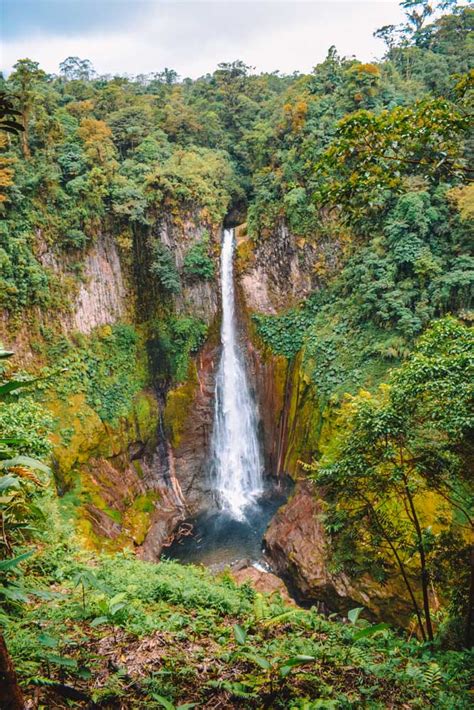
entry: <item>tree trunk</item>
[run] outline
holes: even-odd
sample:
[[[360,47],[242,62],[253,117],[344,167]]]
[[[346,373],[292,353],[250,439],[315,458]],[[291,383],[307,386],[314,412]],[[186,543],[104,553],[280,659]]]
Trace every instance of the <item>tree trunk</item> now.
[[[395,546],[390,538],[389,534],[385,530],[379,520],[375,510],[367,500],[364,501],[369,504],[371,514],[379,530],[389,546],[395,558],[403,578],[406,587],[409,594],[418,623],[423,640],[426,641],[426,634],[419,607],[406,572],[405,567],[401,559]]]
[[[465,633],[465,644],[468,649],[472,648],[474,640],[474,568],[474,546],[470,553],[470,585],[468,601],[468,606]]]
[[[418,543],[418,547],[421,569],[421,577],[423,602],[425,621],[428,639],[431,643],[434,637],[431,618],[431,614],[429,596],[429,575],[426,562],[426,558],[421,527],[418,518],[406,476],[404,476],[405,490],[409,503],[412,516],[412,520],[415,527]]]
[[[23,155],[25,159],[29,159],[31,157],[31,153],[29,145],[29,112],[25,109],[22,115],[22,119],[24,131],[20,132],[20,138]]]
[[[6,645],[3,635],[0,633],[0,707],[4,710],[24,710],[25,706],[22,692],[17,680],[16,674],[10,657]]]

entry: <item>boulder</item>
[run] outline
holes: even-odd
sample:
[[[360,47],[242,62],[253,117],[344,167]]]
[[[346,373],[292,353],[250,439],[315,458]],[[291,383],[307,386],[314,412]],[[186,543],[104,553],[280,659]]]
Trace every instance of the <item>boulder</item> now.
[[[267,530],[264,540],[267,553],[276,572],[289,582],[299,601],[307,603],[323,603],[328,610],[344,613],[355,606],[364,606],[371,618],[380,618],[399,626],[408,626],[412,616],[412,608],[405,589],[398,576],[394,574],[384,583],[375,580],[366,573],[349,578],[345,573],[332,571],[330,565],[331,556],[323,523],[324,503],[311,481],[304,480],[297,483],[294,493],[286,505],[280,508]]]

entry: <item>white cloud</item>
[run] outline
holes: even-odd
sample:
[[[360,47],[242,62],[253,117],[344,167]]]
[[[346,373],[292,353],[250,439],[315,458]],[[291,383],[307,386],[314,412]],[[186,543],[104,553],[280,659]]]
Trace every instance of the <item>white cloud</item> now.
[[[122,28],[94,32],[93,21],[88,31],[76,36],[50,35],[44,32],[3,42],[2,67],[8,71],[17,59],[27,56],[38,61],[46,71],[56,72],[61,61],[68,56],[75,55],[90,59],[99,73],[125,73],[134,74],[158,71],[166,66],[174,68],[183,76],[195,77],[214,70],[219,62],[240,58],[258,70],[307,71],[323,59],[329,46],[334,43],[342,55],[354,54],[365,61],[383,53],[383,44],[372,37],[373,30],[382,25],[401,21],[401,13],[397,2],[381,0],[377,2],[353,1],[312,2],[308,1],[286,2],[192,2],[157,3],[145,12],[139,13]]]

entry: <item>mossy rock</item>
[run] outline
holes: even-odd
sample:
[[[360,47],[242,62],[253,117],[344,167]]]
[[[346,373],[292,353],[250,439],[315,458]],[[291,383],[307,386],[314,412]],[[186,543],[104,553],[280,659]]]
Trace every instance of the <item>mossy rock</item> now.
[[[172,446],[176,449],[179,445],[183,431],[185,419],[189,416],[194,401],[198,383],[197,368],[194,362],[189,363],[187,380],[168,392],[164,414],[164,424],[167,435]]]
[[[116,426],[104,423],[95,411],[86,403],[84,394],[71,395],[67,401],[60,399],[49,400],[46,404],[62,427],[52,434],[54,467],[57,478],[67,488],[71,486],[75,471],[80,465],[88,462],[91,458],[98,457],[109,458],[127,452],[129,445],[135,441],[147,442],[155,438],[158,422],[158,404],[152,392],[142,391],[135,395],[129,415],[121,418]]]
[[[99,452],[104,438],[107,434],[103,423],[98,415],[85,401],[85,395],[81,393],[69,397],[67,401],[56,399],[47,402],[47,406],[61,425],[61,430],[57,430],[52,434],[54,470],[60,483],[69,488],[73,479],[72,472],[81,464],[85,463],[93,456]],[[67,442],[63,439],[62,431],[68,431]]]

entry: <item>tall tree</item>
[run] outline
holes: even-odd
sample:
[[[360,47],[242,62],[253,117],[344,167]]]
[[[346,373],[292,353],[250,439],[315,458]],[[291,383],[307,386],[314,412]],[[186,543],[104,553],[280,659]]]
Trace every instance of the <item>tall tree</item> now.
[[[38,91],[38,84],[46,78],[46,73],[40,69],[38,63],[27,58],[17,61],[13,68],[14,70],[10,76],[9,79],[19,100],[21,113],[22,123],[24,129],[20,135],[24,158],[29,158],[31,154],[29,140],[29,125],[31,113],[35,103],[39,100]]]
[[[406,587],[422,638],[432,642],[434,634],[431,605],[431,590],[438,549],[451,541],[450,555],[468,558],[474,529],[472,511],[473,493],[467,472],[472,468],[473,452],[468,440],[474,424],[472,375],[474,354],[474,341],[471,330],[449,317],[440,321],[421,339],[415,352],[395,374],[390,387],[383,385],[375,397],[364,391],[352,399],[342,408],[339,443],[316,466],[316,480],[326,490],[330,505],[327,520],[337,551],[348,561],[386,574],[386,558],[396,567]],[[459,583],[465,586],[463,608],[459,612],[466,617],[466,644],[472,644],[472,581],[469,595],[469,568],[459,572]]]

